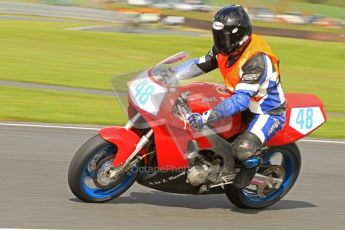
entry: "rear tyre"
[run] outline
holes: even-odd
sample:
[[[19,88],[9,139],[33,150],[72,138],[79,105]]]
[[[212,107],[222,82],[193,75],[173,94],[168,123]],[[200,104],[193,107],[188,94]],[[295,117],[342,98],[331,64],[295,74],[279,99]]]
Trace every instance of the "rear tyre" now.
[[[249,186],[243,189],[235,190],[230,187],[226,187],[226,194],[229,200],[235,205],[240,208],[251,209],[260,209],[265,208],[272,205],[283,198],[289,191],[292,188],[298,177],[301,166],[301,159],[300,152],[296,144],[292,143],[287,145],[282,146],[272,147],[268,150],[267,150],[263,156],[263,163],[257,171],[261,173],[271,165],[280,165],[284,172],[284,177],[282,185],[277,189],[271,189],[273,190],[258,188],[257,192],[253,191]],[[280,163],[273,163],[274,158],[278,157],[279,154],[281,160]],[[259,196],[258,194],[262,194]]]
[[[117,152],[117,149],[115,145],[105,140],[100,136],[96,135],[84,144],[78,151],[70,163],[68,174],[68,180],[69,186],[73,194],[79,199],[85,202],[101,203],[109,201],[119,196],[127,190],[135,181],[138,174],[138,170],[133,169],[129,172],[121,177],[117,180],[113,180],[108,177],[104,176],[103,172],[112,165],[112,162]]]

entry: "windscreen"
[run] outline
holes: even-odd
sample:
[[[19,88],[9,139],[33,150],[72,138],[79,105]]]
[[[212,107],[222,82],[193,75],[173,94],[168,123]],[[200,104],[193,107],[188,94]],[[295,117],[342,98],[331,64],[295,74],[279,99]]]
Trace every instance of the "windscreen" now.
[[[164,105],[164,99],[172,88],[175,88],[181,84],[177,79],[175,73],[175,67],[190,56],[187,52],[180,52],[165,59],[156,65],[148,69],[116,76],[112,80],[112,87],[117,101],[123,112],[122,114],[129,116],[125,119],[131,119],[137,112],[129,104],[129,98],[136,107],[141,109],[141,110],[153,115],[157,115]],[[135,124],[136,128],[143,129],[149,127],[143,119],[139,119]],[[157,121],[157,125],[162,123],[161,117]],[[124,121],[124,117],[120,119]]]

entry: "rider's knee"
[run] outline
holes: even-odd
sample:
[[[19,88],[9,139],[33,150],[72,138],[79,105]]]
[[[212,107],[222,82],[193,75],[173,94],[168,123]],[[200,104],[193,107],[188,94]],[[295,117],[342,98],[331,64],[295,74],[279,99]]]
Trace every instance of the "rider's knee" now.
[[[254,156],[257,151],[262,145],[262,143],[260,139],[254,134],[246,131],[237,138],[234,143],[234,150],[236,158],[242,162],[248,159],[253,156]]]

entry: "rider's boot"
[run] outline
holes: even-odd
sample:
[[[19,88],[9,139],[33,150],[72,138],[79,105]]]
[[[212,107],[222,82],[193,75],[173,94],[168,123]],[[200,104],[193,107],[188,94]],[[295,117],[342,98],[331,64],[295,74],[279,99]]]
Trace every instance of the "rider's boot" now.
[[[243,162],[243,165],[240,170],[237,174],[234,181],[232,185],[233,188],[237,189],[241,189],[247,186],[256,174],[258,164],[260,163],[260,159],[256,157],[253,157],[247,160],[247,161]],[[246,163],[248,161],[252,161],[250,163],[251,167],[249,168]],[[255,161],[255,165],[254,163]]]
[[[239,173],[238,172],[236,176],[232,185],[233,189],[241,189],[247,186],[255,175],[258,166],[260,162],[260,158],[254,155],[260,148],[262,145],[261,141],[256,135],[249,132],[244,132],[235,140],[234,145],[235,155],[238,160],[242,162],[242,166]]]

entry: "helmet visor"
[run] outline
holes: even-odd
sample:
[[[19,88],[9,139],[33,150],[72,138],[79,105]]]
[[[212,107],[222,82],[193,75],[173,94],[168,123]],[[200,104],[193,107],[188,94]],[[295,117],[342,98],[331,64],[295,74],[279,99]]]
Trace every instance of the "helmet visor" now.
[[[231,35],[230,32],[226,32],[222,31],[213,30],[213,38],[215,47],[221,52],[228,54],[232,51],[233,47],[231,39]]]

